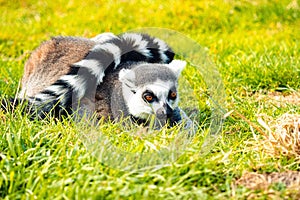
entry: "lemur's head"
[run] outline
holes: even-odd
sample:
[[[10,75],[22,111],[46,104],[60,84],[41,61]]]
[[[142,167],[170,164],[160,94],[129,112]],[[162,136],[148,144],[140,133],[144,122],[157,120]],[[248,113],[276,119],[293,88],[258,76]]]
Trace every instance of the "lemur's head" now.
[[[119,79],[122,83],[123,96],[129,112],[134,118],[141,119],[145,121],[149,121],[155,115],[155,127],[159,128],[165,125],[169,121],[176,121],[181,119],[177,108],[179,99],[178,90],[178,78],[186,63],[185,61],[178,60],[174,60],[169,64],[154,64],[146,63],[140,64],[130,69],[122,69],[119,74]]]

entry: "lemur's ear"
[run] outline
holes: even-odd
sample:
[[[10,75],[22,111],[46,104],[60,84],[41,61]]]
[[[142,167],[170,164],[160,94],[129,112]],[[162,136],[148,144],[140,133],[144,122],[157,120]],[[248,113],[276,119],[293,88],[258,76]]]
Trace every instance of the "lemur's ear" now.
[[[126,85],[127,86],[131,88],[134,88],[135,86],[135,81],[136,79],[134,71],[129,69],[122,69],[121,71],[120,69],[119,76],[119,81]]]
[[[179,76],[181,73],[181,72],[185,67],[187,63],[185,62],[187,61],[179,60],[173,60],[171,63],[167,64],[167,68],[168,66],[174,73],[178,78]]]

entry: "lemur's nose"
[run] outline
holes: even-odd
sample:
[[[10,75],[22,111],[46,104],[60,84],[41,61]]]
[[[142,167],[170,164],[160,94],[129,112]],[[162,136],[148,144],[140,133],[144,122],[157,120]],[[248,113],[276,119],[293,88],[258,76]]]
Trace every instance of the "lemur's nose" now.
[[[171,118],[172,117],[172,113],[173,111],[171,107],[166,103],[164,103],[160,108],[156,110],[156,117],[159,119],[164,120],[162,119],[167,120],[167,118]]]
[[[159,118],[160,118],[166,115],[167,113],[166,109],[163,107],[159,108],[156,112],[156,116]]]

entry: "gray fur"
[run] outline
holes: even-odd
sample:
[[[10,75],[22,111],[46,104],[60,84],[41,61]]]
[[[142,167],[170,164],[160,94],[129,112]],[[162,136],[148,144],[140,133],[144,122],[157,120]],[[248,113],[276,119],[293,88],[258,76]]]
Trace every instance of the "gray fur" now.
[[[136,68],[134,71],[136,76],[135,83],[138,85],[143,85],[147,83],[152,83],[159,79],[163,81],[171,81],[175,83],[177,83],[177,78],[173,72],[169,69],[165,67],[163,67],[159,64],[147,64],[145,63],[138,66],[138,71]]]

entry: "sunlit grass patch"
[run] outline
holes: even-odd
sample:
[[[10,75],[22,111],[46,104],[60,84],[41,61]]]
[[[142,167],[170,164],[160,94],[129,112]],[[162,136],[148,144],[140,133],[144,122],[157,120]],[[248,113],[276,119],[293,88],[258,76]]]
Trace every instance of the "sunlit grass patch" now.
[[[176,158],[159,167],[145,166],[143,168],[125,167],[137,164],[139,160],[126,161],[120,162],[123,169],[114,168],[99,160],[85,145],[81,134],[88,130],[95,130],[94,134],[103,134],[114,147],[126,154],[135,153],[154,153],[170,147],[177,135],[181,133],[180,128],[147,131],[139,126],[126,127],[121,123],[102,122],[99,127],[91,128],[87,122],[84,126],[68,118],[58,121],[51,118],[43,121],[36,120],[32,121],[17,108],[14,112],[0,112],[0,198],[7,199],[247,199],[299,199],[299,182],[293,182],[299,179],[299,141],[296,136],[299,131],[299,123],[296,119],[300,112],[299,104],[300,28],[300,2],[295,0],[277,0],[267,1],[261,0],[165,1],[73,1],[26,0],[22,1],[1,1],[0,6],[0,94],[1,98],[13,97],[17,92],[25,63],[30,53],[42,42],[58,35],[80,36],[91,38],[104,31],[110,31],[117,34],[142,27],[153,27],[168,28],[180,32],[198,42],[207,52],[215,63],[224,83],[228,100],[222,105],[229,113],[223,124],[220,136],[214,142],[214,146],[203,153],[203,141],[211,121],[211,109],[206,85],[197,69],[189,66],[184,70],[179,84],[181,99],[180,106],[195,119],[199,129]],[[105,159],[111,155],[104,150]],[[240,180],[238,187],[235,180]]]

